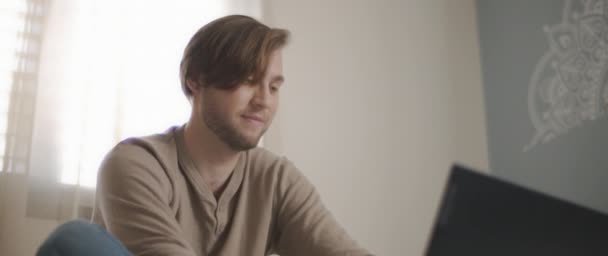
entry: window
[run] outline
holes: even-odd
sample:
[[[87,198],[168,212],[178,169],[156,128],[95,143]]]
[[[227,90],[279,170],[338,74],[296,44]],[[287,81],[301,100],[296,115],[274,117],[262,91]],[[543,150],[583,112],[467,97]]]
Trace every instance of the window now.
[[[98,167],[106,153],[119,141],[125,138],[161,132],[173,125],[179,125],[187,121],[190,106],[180,89],[179,78],[179,64],[184,47],[194,32],[209,21],[227,13],[226,1],[217,0],[191,1],[187,4],[169,5],[164,2],[145,2],[145,13],[141,8],[142,1],[105,0],[101,1],[53,1],[53,8],[47,8],[48,0],[3,0],[0,4],[0,100],[0,153],[3,171],[24,172],[30,175],[52,179],[59,183],[95,187]]]
[[[42,16],[45,1],[36,1],[9,0],[0,2],[0,172],[7,172],[26,173],[29,150],[29,140],[31,136],[31,123],[33,119],[33,109],[35,86],[35,80],[38,64]]]

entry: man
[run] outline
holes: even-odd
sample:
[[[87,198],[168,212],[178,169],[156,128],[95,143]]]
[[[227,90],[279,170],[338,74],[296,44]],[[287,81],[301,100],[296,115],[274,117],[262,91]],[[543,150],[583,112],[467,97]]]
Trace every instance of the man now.
[[[172,128],[165,133],[146,137],[128,139],[118,144],[107,156],[100,169],[93,222],[98,224],[121,241],[130,252],[137,255],[197,256],[206,255],[268,255],[274,253],[281,255],[371,255],[364,249],[359,247],[346,233],[323,205],[313,186],[288,160],[256,146],[270,124],[278,106],[280,89],[284,81],[282,70],[282,50],[288,40],[288,31],[270,28],[249,17],[234,15],[218,19],[204,26],[192,37],[185,50],[180,69],[182,89],[192,105],[190,120],[184,126]]]

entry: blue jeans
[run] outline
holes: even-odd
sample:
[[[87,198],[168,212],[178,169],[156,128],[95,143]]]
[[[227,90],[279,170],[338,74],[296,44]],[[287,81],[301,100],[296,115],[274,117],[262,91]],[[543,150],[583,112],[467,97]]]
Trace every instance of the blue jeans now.
[[[85,220],[75,220],[64,223],[52,232],[44,243],[38,248],[37,256],[79,256],[83,255],[92,256],[131,256],[132,254],[115,238],[102,228]]]

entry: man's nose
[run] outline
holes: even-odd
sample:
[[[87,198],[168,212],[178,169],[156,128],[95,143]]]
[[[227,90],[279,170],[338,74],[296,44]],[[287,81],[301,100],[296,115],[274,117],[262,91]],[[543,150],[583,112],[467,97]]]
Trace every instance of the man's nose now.
[[[271,98],[270,91],[268,87],[263,85],[257,85],[256,88],[252,102],[255,105],[259,107],[265,108],[269,106]]]

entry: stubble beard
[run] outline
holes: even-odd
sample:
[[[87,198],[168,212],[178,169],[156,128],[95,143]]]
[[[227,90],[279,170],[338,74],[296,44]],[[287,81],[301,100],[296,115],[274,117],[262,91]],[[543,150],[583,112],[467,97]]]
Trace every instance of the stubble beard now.
[[[207,111],[203,115],[203,120],[205,125],[225,143],[233,150],[238,151],[244,151],[256,148],[262,136],[266,131],[269,127],[264,127],[264,129],[258,134],[256,138],[252,140],[247,138],[246,136],[239,132],[237,128],[231,124],[227,118],[223,118],[220,114],[214,111]]]

